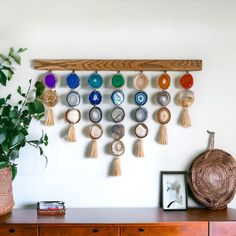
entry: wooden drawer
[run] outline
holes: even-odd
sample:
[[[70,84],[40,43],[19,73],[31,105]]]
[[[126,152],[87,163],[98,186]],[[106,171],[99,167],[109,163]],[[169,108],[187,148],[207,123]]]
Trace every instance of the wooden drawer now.
[[[93,226],[95,227],[89,226],[57,226],[59,227],[53,226],[41,226],[43,227],[39,227],[39,236],[118,236],[118,227],[107,227],[99,226],[100,227]]]
[[[210,222],[210,236],[236,236],[236,221],[232,221],[230,222]]]
[[[138,226],[134,226],[122,227],[121,230],[121,236],[208,236],[208,223],[206,222],[182,222],[180,223],[160,223],[159,222],[157,226],[141,226],[143,225]]]
[[[5,226],[0,226],[0,236],[37,236],[37,226],[18,225],[17,225],[3,225]]]

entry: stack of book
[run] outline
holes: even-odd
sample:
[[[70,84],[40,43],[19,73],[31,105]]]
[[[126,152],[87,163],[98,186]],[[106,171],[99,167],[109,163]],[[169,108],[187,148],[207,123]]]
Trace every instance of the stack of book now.
[[[63,201],[41,201],[37,203],[37,214],[39,215],[52,216],[65,215],[65,206]]]

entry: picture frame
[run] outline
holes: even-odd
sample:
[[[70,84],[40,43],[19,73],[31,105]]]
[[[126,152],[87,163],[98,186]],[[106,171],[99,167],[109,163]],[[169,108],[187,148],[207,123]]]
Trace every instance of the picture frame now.
[[[187,172],[185,171],[162,171],[161,174],[161,193],[162,191],[161,200],[163,210],[168,211],[187,210],[188,205],[187,202]]]

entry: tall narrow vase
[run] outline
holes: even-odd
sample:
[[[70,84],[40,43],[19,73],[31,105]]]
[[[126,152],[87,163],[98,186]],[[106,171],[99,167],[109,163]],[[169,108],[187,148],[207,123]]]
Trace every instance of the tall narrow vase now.
[[[12,178],[11,167],[7,167],[7,168],[0,169],[0,216],[10,213],[14,205],[13,195],[12,190]]]

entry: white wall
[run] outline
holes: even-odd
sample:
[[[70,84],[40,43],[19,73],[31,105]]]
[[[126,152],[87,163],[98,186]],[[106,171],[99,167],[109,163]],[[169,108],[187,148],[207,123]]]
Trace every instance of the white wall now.
[[[67,108],[61,101],[55,110],[56,122],[55,127],[46,127],[35,121],[31,127],[31,138],[39,137],[42,128],[48,133],[50,141],[46,151],[49,161],[48,166],[44,170],[44,160],[38,156],[36,151],[28,147],[21,152],[18,168],[18,175],[14,183],[15,208],[25,207],[41,200],[64,200],[67,207],[158,207],[160,191],[160,170],[186,170],[195,156],[206,149],[208,137],[206,131],[207,129],[216,131],[216,146],[236,156],[235,142],[236,138],[236,112],[235,108],[236,95],[235,91],[236,85],[235,72],[236,62],[235,1],[188,0],[170,1],[151,0],[145,1],[128,0],[124,1],[106,0],[95,1],[63,0],[0,0],[0,50],[6,52],[9,47],[27,47],[28,51],[24,53],[22,67],[17,67],[16,76],[6,89],[1,87],[1,95],[13,92],[19,83],[26,88],[28,79],[36,80],[43,72],[34,70],[31,66],[31,59],[42,58],[79,58],[170,59],[203,59],[203,72],[193,72],[195,79],[194,91],[197,99],[190,110],[193,126],[187,130],[178,125],[177,121],[181,108],[172,102],[170,106],[172,113],[172,122],[168,125],[169,139],[169,146],[161,146],[155,142],[158,126],[152,116],[158,105],[149,100],[147,105],[150,115],[147,123],[150,129],[150,134],[144,141],[146,157],[142,159],[135,158],[132,153],[132,147],[135,139],[129,130],[136,123],[127,115],[125,122],[127,130],[124,140],[127,149],[122,159],[123,177],[108,177],[108,171],[112,158],[104,149],[112,140],[107,132],[99,142],[100,152],[99,160],[90,159],[83,157],[89,141],[83,130],[90,125],[89,121],[83,119],[78,126],[78,143],[67,143],[62,136],[67,126],[64,120],[59,118]],[[179,90],[174,86],[174,81],[182,73],[170,73],[173,80],[169,91],[174,97]],[[70,90],[61,83],[57,91],[61,96]],[[102,106],[105,112],[113,107],[108,99]],[[152,96],[159,90],[150,85],[146,91]],[[113,123],[103,119],[102,126],[107,130]],[[136,106],[131,104],[125,105],[128,114]],[[80,108],[82,112],[88,111],[88,104],[81,104]],[[146,73],[152,81],[159,73]],[[79,93],[86,95],[91,91],[84,87]],[[57,73],[60,80],[66,76],[68,72]],[[101,91],[108,95],[112,90],[104,87]],[[128,96],[135,91],[128,87],[125,92]],[[236,198],[231,202],[230,207],[236,207]],[[135,75],[135,72],[123,73],[129,77]],[[89,73],[83,72],[79,73],[84,79]],[[112,73],[101,73],[108,76]],[[190,206],[195,204],[190,200]]]

